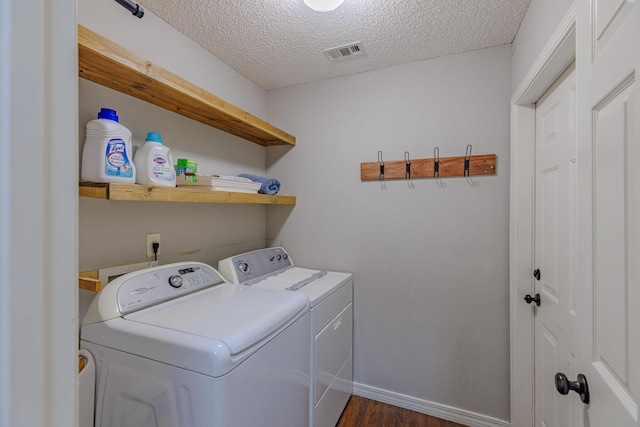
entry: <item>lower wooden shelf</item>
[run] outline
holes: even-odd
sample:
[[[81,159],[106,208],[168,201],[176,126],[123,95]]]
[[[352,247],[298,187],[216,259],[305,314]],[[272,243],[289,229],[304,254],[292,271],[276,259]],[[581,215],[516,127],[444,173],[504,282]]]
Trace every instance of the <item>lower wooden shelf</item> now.
[[[79,273],[79,288],[82,289],[95,292],[99,292],[102,288],[102,283],[99,279],[99,274],[98,270],[93,270],[91,271],[87,271]]]
[[[206,190],[181,187],[167,187],[135,184],[103,183],[79,182],[79,196],[111,200],[134,201],[188,202],[205,203],[225,203],[279,205],[296,205],[296,197],[290,196],[273,195]]]

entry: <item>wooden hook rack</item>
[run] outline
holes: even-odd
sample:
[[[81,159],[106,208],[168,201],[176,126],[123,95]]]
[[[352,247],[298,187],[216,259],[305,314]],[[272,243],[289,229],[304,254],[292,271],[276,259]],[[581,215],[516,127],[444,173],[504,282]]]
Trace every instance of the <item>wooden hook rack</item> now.
[[[361,181],[400,179],[458,177],[467,176],[490,175],[496,175],[496,170],[497,156],[493,154],[449,157],[441,157],[438,159],[438,173],[434,173],[434,158],[384,161],[384,174],[383,179],[380,174],[380,170],[381,162],[365,162],[361,163]],[[468,174],[465,173],[465,160],[469,160],[469,169]],[[410,176],[407,176],[407,162],[410,162]]]

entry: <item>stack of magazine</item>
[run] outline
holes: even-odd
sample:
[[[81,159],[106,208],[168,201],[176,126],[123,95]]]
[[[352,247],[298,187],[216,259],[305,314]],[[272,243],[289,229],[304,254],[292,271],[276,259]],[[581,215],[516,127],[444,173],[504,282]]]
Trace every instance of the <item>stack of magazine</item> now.
[[[250,179],[242,177],[221,175],[203,176],[198,174],[184,173],[177,176],[177,187],[189,187],[199,189],[205,189],[218,191],[250,193],[258,193],[262,183],[251,181]],[[194,175],[196,179],[194,181]]]

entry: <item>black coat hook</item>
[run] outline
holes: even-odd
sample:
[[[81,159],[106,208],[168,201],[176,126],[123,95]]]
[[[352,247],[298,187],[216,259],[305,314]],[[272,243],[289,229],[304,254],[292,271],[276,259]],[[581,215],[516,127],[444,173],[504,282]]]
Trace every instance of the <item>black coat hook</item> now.
[[[379,172],[379,179],[380,181],[384,181],[384,163],[382,160],[382,151],[380,151],[378,152]]]
[[[404,155],[405,155],[405,179],[411,179],[411,163],[409,159],[409,153],[407,150]]]
[[[439,177],[439,149],[440,148],[436,147],[434,149],[434,177]]]
[[[464,162],[464,176],[466,177],[470,176],[470,160],[472,148],[472,144],[468,144],[470,145],[467,145]]]

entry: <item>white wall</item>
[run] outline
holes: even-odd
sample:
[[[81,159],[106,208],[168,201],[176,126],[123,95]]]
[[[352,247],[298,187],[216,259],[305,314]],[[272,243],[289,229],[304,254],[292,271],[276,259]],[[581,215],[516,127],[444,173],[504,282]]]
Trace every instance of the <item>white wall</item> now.
[[[514,41],[513,46],[512,75],[512,91],[515,91],[541,52],[545,45],[568,11],[575,0],[532,0]]]
[[[220,259],[244,251],[265,247],[265,207],[258,205],[238,205],[183,203],[118,202],[80,198],[79,241],[81,271],[130,263],[149,261],[145,256],[146,232],[161,232],[162,239],[160,263],[194,260],[215,264]],[[146,9],[143,19],[138,19],[114,1],[79,0],[79,23],[149,60],[247,111],[264,119],[266,115],[266,92],[234,71]],[[101,106],[116,109],[121,123],[132,131],[134,145],[142,144],[148,131],[161,132],[165,145],[171,149],[174,159],[185,157],[197,160],[202,173],[237,174],[245,172],[264,174],[266,149],[253,143],[83,79],[79,79],[79,116],[80,154],[84,143],[86,121],[94,119]]]
[[[509,99],[511,90],[510,45],[272,91],[268,95],[268,121],[295,134],[299,144],[285,154],[281,148],[268,151],[269,174],[283,181],[282,192],[297,195],[298,204],[292,211],[268,210],[268,238],[285,245],[298,265],[354,272],[355,284],[355,316],[354,359],[355,381],[361,384],[503,420],[509,420],[509,327],[508,290]],[[382,150],[384,160],[402,160],[407,150],[412,158],[433,157],[433,149],[438,145],[441,157],[464,155],[467,144],[473,144],[473,154],[494,153],[498,155],[497,177],[442,179],[443,188],[431,179],[415,180],[413,189],[403,180],[386,183],[386,189],[378,182],[360,182],[360,162],[376,161],[378,150]]]

